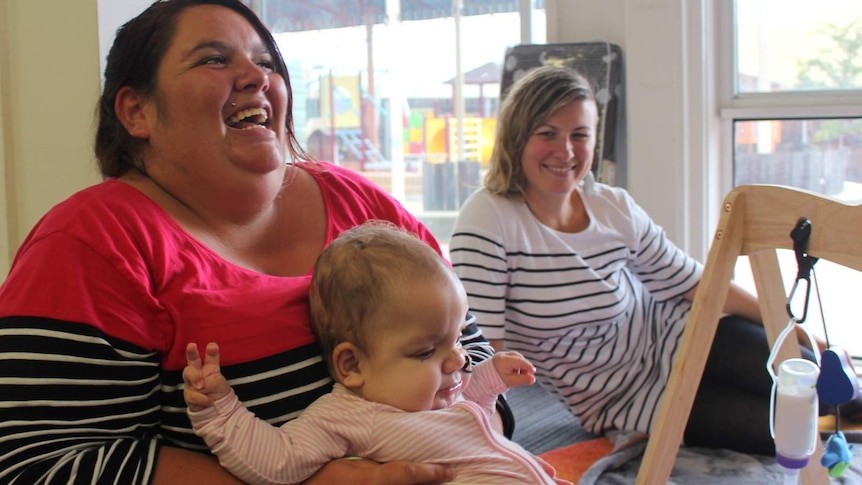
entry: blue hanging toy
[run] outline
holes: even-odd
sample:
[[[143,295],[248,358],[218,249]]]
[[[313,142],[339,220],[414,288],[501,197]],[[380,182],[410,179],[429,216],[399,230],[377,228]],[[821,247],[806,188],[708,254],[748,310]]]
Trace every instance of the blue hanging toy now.
[[[850,357],[843,348],[830,347],[821,355],[821,373],[817,382],[817,389],[818,395],[822,402],[836,406],[836,432],[827,439],[824,454],[821,458],[821,465],[829,469],[829,476],[834,478],[842,476],[851,463],[853,445],[848,443],[843,433],[839,429],[840,414],[838,405],[848,402],[856,398],[859,392],[859,384],[858,379],[850,363]]]
[[[837,406],[858,398],[859,384],[858,378],[851,364],[851,358],[844,349],[836,347],[828,347],[821,356],[821,373],[817,383],[818,396],[823,403]]]
[[[838,431],[830,436],[825,445],[825,451],[821,459],[821,465],[827,468],[829,476],[835,478],[842,476],[851,463],[852,457],[852,453],[854,446],[848,443],[842,431]]]
[[[830,477],[840,477],[851,464],[853,445],[848,443],[843,433],[839,429],[840,415],[838,406],[857,398],[859,393],[859,381],[851,363],[850,357],[844,349],[830,346],[824,317],[823,322],[827,348],[820,357],[820,371],[816,386],[818,398],[822,403],[835,406],[836,412],[836,431],[827,440],[824,454],[821,458],[821,465],[828,469]],[[806,320],[810,291],[810,277],[814,272],[813,267],[818,259],[807,254],[807,245],[811,230],[811,222],[805,218],[800,218],[790,235],[793,240],[798,267],[797,278],[788,297],[787,311],[793,321],[800,324]],[[801,279],[805,281],[807,285],[802,317],[796,319],[791,309],[791,301]],[[822,314],[822,306],[815,274],[815,287]],[[812,345],[812,350],[816,352],[817,348]]]

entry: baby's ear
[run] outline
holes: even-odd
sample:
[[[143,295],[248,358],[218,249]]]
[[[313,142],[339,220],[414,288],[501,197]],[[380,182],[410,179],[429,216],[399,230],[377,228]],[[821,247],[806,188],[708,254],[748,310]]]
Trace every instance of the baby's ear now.
[[[336,381],[351,389],[356,389],[361,388],[364,383],[364,379],[361,370],[360,363],[364,356],[362,352],[356,345],[346,342],[342,342],[336,346],[333,352],[332,358]]]

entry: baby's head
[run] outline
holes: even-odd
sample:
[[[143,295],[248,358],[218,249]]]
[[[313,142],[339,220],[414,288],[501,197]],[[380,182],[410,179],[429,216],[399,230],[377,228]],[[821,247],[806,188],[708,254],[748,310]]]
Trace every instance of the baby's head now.
[[[465,355],[458,342],[467,311],[466,295],[460,282],[444,259],[428,245],[415,236],[388,223],[372,221],[344,232],[324,250],[317,261],[309,293],[312,327],[323,349],[324,357],[334,378],[366,399],[391,405],[409,411],[435,409],[451,405],[463,389]]]

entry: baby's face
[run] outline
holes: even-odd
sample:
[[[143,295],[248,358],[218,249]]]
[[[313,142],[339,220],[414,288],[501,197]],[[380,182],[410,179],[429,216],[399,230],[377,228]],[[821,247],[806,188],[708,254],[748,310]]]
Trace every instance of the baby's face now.
[[[418,274],[417,280],[400,286],[389,296],[393,307],[382,311],[379,317],[384,319],[383,330],[370,338],[367,355],[360,364],[364,384],[358,392],[367,400],[387,404],[410,412],[446,408],[456,402],[466,386],[469,374],[462,372],[466,358],[459,342],[467,311],[467,298],[462,286],[453,274],[443,278],[424,279]]]

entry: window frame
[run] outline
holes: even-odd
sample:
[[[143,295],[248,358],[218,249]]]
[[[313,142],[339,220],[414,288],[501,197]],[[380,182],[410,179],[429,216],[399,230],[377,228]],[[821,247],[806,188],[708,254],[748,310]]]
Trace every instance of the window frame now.
[[[719,193],[726,194],[733,188],[734,174],[734,122],[756,120],[786,120],[816,118],[843,118],[862,117],[862,89],[854,89],[756,93],[737,94],[736,89],[736,58],[735,11],[736,0],[710,0],[715,17],[715,34],[710,38],[716,44],[711,50],[715,55],[711,77],[715,83],[716,116],[707,121],[707,128],[719,133],[716,150],[720,168]],[[716,227],[721,209],[720,204],[715,204],[710,211],[710,228]],[[785,280],[792,279],[796,269],[783,267]],[[852,356],[858,372],[862,371],[862,357]],[[743,279],[750,278],[747,274],[739,274]],[[814,306],[819,303],[811,299]],[[747,262],[739,261],[744,266]]]
[[[845,90],[798,92],[752,93],[736,94],[736,55],[735,12],[736,0],[703,0],[702,9],[690,13],[697,18],[702,29],[692,28],[687,35],[691,44],[702,38],[706,47],[693,58],[701,60],[708,87],[702,91],[708,96],[707,113],[701,126],[705,139],[703,151],[693,153],[703,155],[707,161],[703,171],[716,176],[707,178],[705,194],[690,194],[689,205],[705,204],[705,224],[689,221],[686,225],[690,241],[702,241],[702,245],[696,245],[692,253],[705,259],[714,229],[718,223],[721,203],[725,194],[734,188],[734,121],[785,119],[862,117],[862,90]],[[713,18],[711,22],[701,22],[705,18]]]
[[[738,120],[828,118],[862,117],[862,89],[852,90],[830,90],[798,92],[752,93],[737,94],[736,89],[736,57],[735,10],[736,1],[720,0],[712,0],[718,3],[717,16],[718,23],[717,34],[717,45],[718,61],[715,76],[718,89],[718,103],[721,132],[721,149],[723,165],[722,192],[726,193],[733,188],[733,158],[734,150],[733,123]]]

